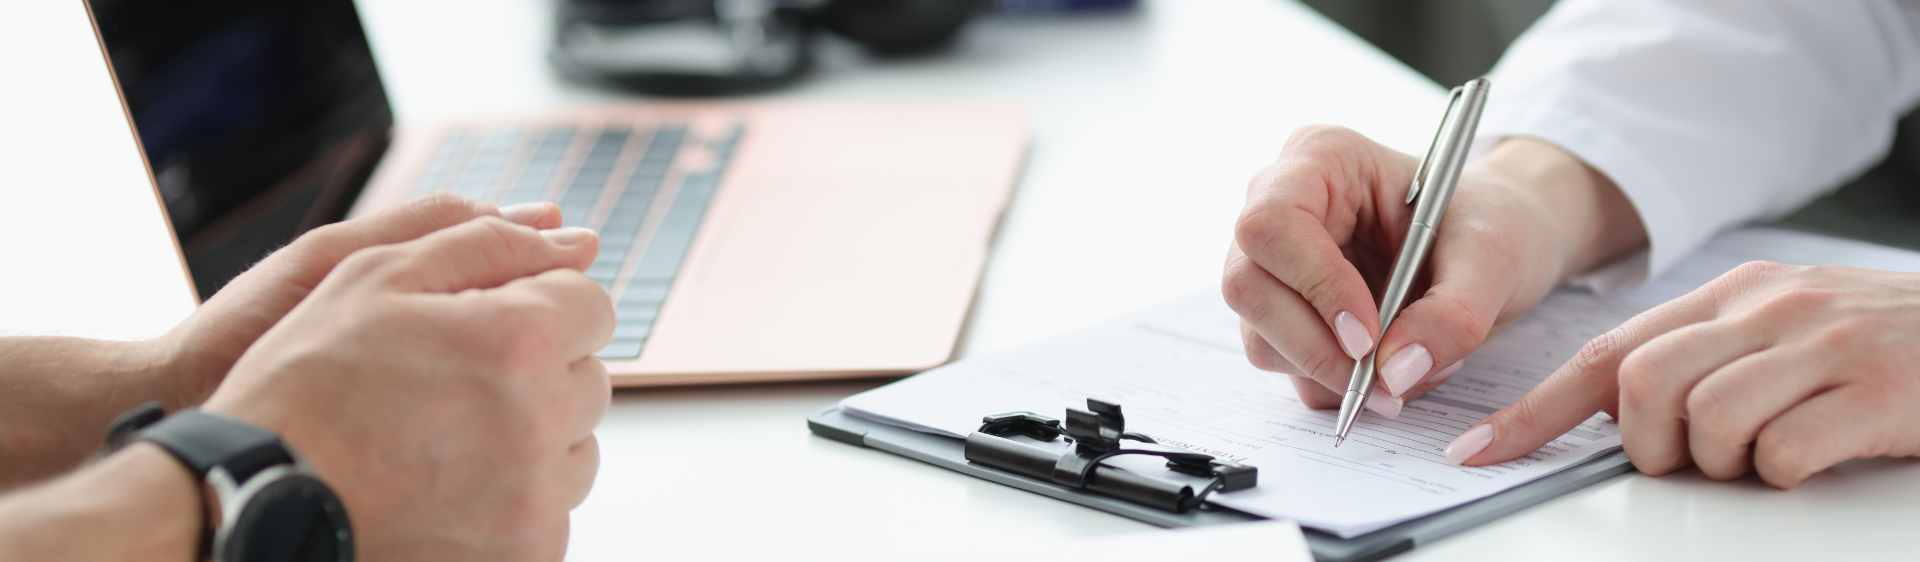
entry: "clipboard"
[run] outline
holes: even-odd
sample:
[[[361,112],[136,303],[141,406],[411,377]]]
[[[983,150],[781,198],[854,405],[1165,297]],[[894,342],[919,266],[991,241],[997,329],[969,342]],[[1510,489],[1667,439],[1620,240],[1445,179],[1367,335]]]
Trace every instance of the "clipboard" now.
[[[964,457],[965,440],[920,432],[845,414],[836,404],[808,415],[808,427],[813,434],[850,444],[882,450],[979,478],[1164,527],[1174,528],[1261,520],[1265,517],[1220,507],[1177,514],[971,462]],[[1634,470],[1623,449],[1485,498],[1348,539],[1311,529],[1302,528],[1308,543],[1318,562],[1368,562],[1405,552],[1565,494]]]

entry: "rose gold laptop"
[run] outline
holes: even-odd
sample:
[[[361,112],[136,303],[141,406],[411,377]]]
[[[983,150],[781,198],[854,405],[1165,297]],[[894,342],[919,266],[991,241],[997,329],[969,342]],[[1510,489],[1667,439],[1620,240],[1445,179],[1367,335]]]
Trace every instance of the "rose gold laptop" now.
[[[586,274],[607,288],[618,310],[614,339],[599,352],[618,386],[744,382],[910,373],[944,363],[952,353],[1025,151],[1027,125],[1022,111],[1005,105],[972,103],[891,103],[643,102],[494,120],[391,126],[392,119],[350,0],[311,0],[271,5],[193,0],[157,0],[146,3],[90,2],[101,39],[199,290],[208,295],[262,253],[345,210],[353,217],[438,189],[502,205],[543,200],[558,203],[568,224],[599,229],[602,252]],[[200,13],[193,21],[155,24],[154,14]]]

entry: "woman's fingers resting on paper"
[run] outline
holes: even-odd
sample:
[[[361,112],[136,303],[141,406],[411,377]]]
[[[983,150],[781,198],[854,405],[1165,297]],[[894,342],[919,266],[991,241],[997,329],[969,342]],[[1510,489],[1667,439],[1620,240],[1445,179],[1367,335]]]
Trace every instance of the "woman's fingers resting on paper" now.
[[[1791,489],[1813,474],[1849,458],[1920,455],[1920,373],[1920,274],[1883,272],[1835,266],[1790,266],[1756,261],[1740,267],[1692,293],[1647,312],[1588,344],[1579,355],[1514,405],[1491,416],[1449,447],[1448,459],[1472,465],[1493,464],[1528,454],[1604,408],[1614,406],[1627,453],[1640,471],[1656,476],[1696,464],[1709,478],[1731,479],[1754,471],[1770,485]]]
[[[1278,159],[1254,178],[1228,254],[1222,286],[1227,304],[1241,316],[1248,360],[1258,368],[1293,375],[1303,403],[1316,408],[1338,407],[1355,361],[1378,347],[1379,388],[1368,401],[1369,410],[1394,418],[1403,403],[1445,382],[1483,339],[1530,308],[1570,273],[1598,263],[1589,232],[1599,227],[1600,210],[1616,211],[1620,207],[1597,204],[1597,189],[1617,190],[1563,151],[1543,142],[1520,138],[1503,142],[1465,173],[1438,233],[1430,263],[1431,278],[1418,285],[1411,303],[1381,338],[1375,292],[1384,285],[1407,229],[1411,208],[1404,202],[1418,159],[1386,148],[1348,129],[1311,125],[1293,133]],[[1619,235],[1629,245],[1645,239]]]

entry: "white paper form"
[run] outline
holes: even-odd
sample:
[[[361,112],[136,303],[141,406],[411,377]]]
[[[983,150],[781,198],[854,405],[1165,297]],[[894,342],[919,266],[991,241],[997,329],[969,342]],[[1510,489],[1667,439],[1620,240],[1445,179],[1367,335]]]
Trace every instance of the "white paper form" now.
[[[1061,418],[1066,407],[1084,408],[1088,396],[1122,404],[1129,428],[1168,443],[1260,467],[1261,484],[1252,490],[1214,496],[1220,504],[1265,516],[1287,518],[1342,536],[1357,535],[1491,494],[1619,447],[1613,424],[1593,419],[1569,436],[1530,458],[1492,467],[1467,468],[1448,465],[1440,450],[1469,425],[1517,398],[1592,337],[1636,312],[1580,294],[1555,294],[1542,309],[1486,346],[1523,351],[1474,360],[1431,397],[1410,403],[1397,421],[1366,413],[1342,448],[1332,447],[1335,412],[1304,407],[1286,377],[1249,367],[1239,343],[1237,317],[1210,290],[1180,298],[1128,319],[1000,355],[955,364],[843,401],[850,414],[902,421],[957,437],[972,432],[986,414],[1025,410]],[[1605,320],[1583,323],[1590,307],[1603,310]]]
[[[1881,269],[1920,270],[1920,254],[1778,230],[1754,229],[1722,235],[1672,272],[1639,291],[1607,298],[1567,289],[1554,292],[1542,304],[1477,350],[1448,384],[1407,405],[1397,421],[1365,413],[1344,447],[1331,446],[1335,413],[1302,406],[1286,376],[1254,370],[1244,359],[1235,316],[1212,290],[1198,292],[1131,316],[1015,350],[959,362],[842,401],[848,413],[947,435],[964,436],[977,427],[983,415],[1026,410],[1056,417],[1094,397],[1122,404],[1129,427],[1162,441],[1260,467],[1262,480],[1255,489],[1213,496],[1218,503],[1263,516],[1286,518],[1342,536],[1354,536],[1484,497],[1610,452],[1621,445],[1614,424],[1600,414],[1535,453],[1502,465],[1472,468],[1451,466],[1440,450],[1465,428],[1518,398],[1571,357],[1583,344],[1641,311],[1694,288],[1742,262],[1763,258],[1790,263],[1841,263]]]

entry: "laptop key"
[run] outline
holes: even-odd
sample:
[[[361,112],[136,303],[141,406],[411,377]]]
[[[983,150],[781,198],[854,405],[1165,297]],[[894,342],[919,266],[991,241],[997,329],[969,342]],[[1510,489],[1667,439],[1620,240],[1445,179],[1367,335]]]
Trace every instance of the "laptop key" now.
[[[627,281],[616,300],[616,315],[621,327],[616,329],[616,342],[626,342],[623,337],[639,338],[639,342],[609,344],[597,356],[604,358],[624,358],[637,357],[693,241],[694,236],[705,216],[723,172],[741,133],[738,126],[726,136],[710,141],[708,147],[714,158],[710,167],[685,173],[654,230],[647,238]],[[612,217],[639,214],[658,196],[658,182],[650,190],[634,188],[648,185],[640,182],[652,162],[668,162],[678,154],[686,133],[685,127],[661,127],[628,181],[627,191],[620,194],[621,203],[640,202],[623,211],[618,203],[607,224],[613,224]],[[662,163],[657,169],[662,182],[669,167]],[[603,227],[602,236],[609,232]]]
[[[558,198],[557,202],[563,212],[563,221],[566,226],[584,226],[609,179],[616,163],[631,136],[631,129],[620,127],[611,127],[601,131],[584,159],[574,172],[574,176],[567,188]]]
[[[614,339],[645,339],[649,333],[652,323],[650,318],[645,321],[633,322],[622,321],[617,324],[613,336]]]
[[[482,136],[476,152],[457,176],[450,189],[455,194],[478,200],[486,200],[499,180],[499,177],[520,137],[519,131],[510,129],[491,131]]]
[[[595,355],[603,359],[632,359],[637,358],[644,344],[644,340],[613,340]]]
[[[456,129],[449,132],[443,140],[416,185],[413,195],[417,197],[438,189],[465,137],[464,131]]]
[[[509,205],[539,201],[545,194],[560,169],[561,164],[576,137],[574,129],[550,129],[543,134],[512,181],[500,204]]]

